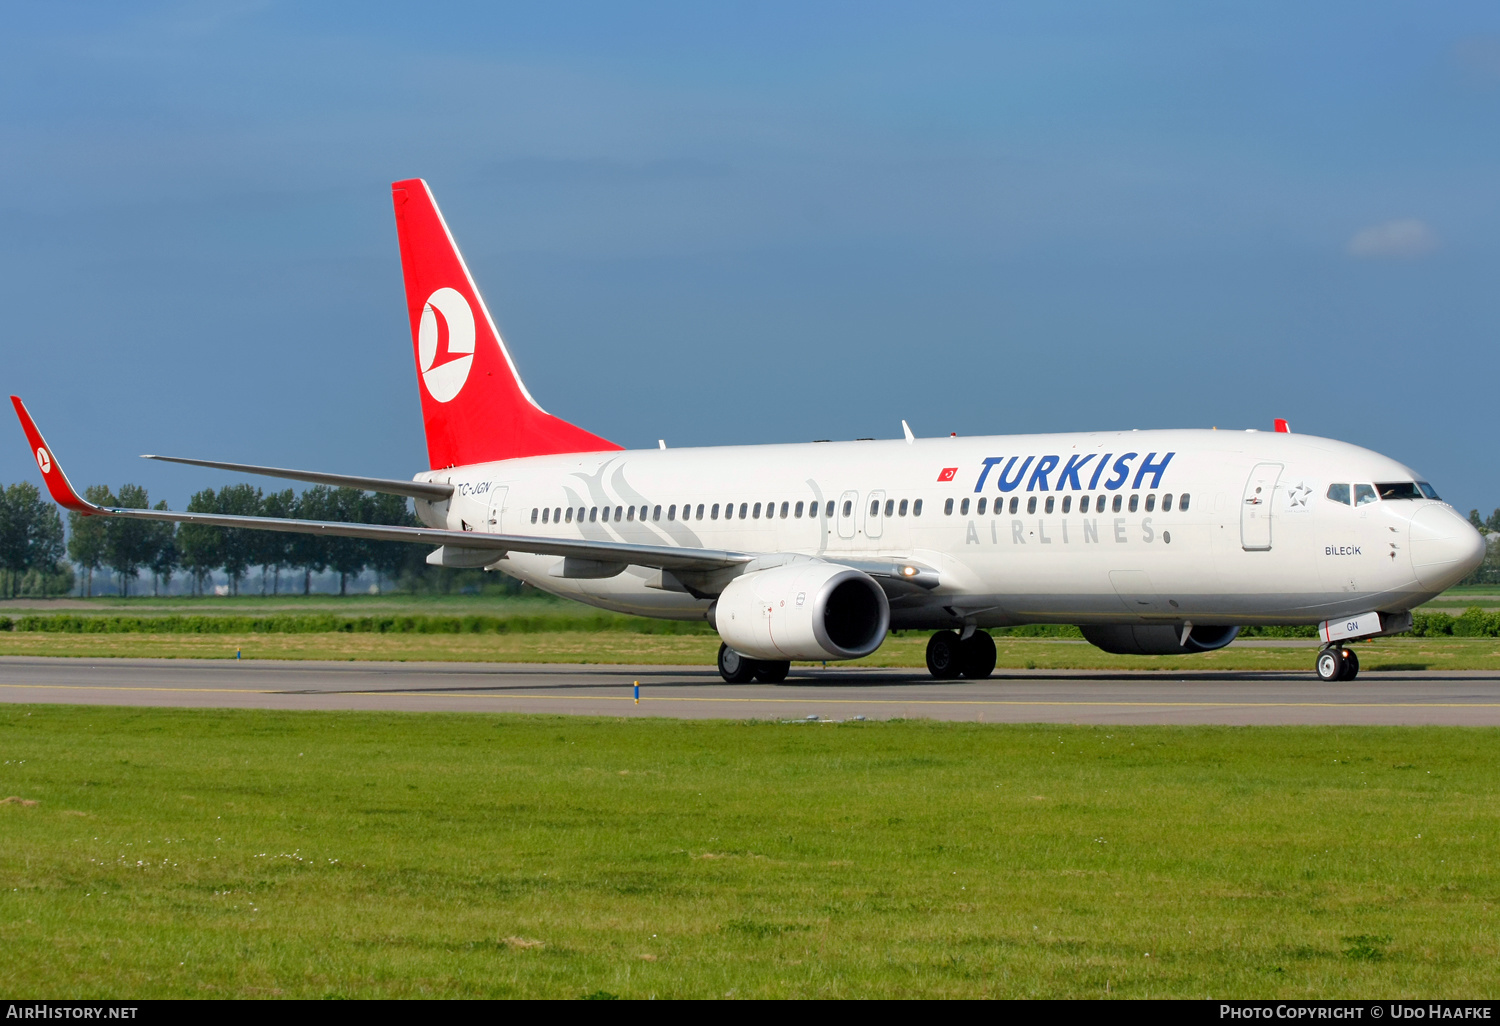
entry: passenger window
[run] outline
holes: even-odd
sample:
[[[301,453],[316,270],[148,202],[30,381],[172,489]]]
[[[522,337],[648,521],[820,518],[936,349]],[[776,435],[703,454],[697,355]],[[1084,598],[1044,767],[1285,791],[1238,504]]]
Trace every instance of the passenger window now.
[[[950,497],[945,502],[944,511],[945,515],[952,515],[954,510],[954,500]]]
[[[598,507],[591,507],[589,513],[589,520],[591,523],[597,521]]]
[[[1170,492],[1163,496],[1162,503],[1162,508],[1163,512],[1170,512],[1172,508],[1173,496]]]
[[[620,519],[623,512],[623,507],[616,506],[615,511],[615,519],[617,523]]]
[[[904,499],[900,501],[898,509],[898,515],[902,517],[906,516],[908,512],[908,500]]]
[[[870,516],[877,516],[879,512],[879,501],[877,498],[876,500],[872,500],[870,510]]]
[[[986,512],[987,498],[980,498],[977,503],[977,514],[983,516]]]
[[[964,498],[960,505],[960,515],[968,515],[970,508],[970,499]]]
[[[1033,495],[1028,498],[1027,507],[1027,514],[1033,514],[1036,512],[1037,504],[1037,497]]]
[[[561,508],[555,508],[553,516],[553,523],[561,522],[563,512]]]
[[[780,507],[780,511],[779,515],[782,520],[788,517],[790,507],[788,501],[783,501]]]
[[[1136,493],[1132,493],[1129,497],[1129,511],[1133,513],[1137,511],[1139,502],[1139,495]]]
[[[626,518],[627,522],[633,522],[635,518],[636,509],[633,505],[626,509]]]
[[[536,524],[539,518],[540,512],[539,508],[534,508],[531,512],[531,523]]]
[[[744,519],[747,518],[748,504],[746,503],[740,503],[738,514],[740,519]]]
[[[792,508],[792,515],[793,519],[800,520],[802,519],[802,514],[803,506],[800,502]]]
[[[571,523],[573,519],[573,510],[570,506],[567,511],[566,523]]]
[[[1044,512],[1050,514],[1054,512],[1054,497],[1049,495],[1045,501]]]
[[[1079,508],[1081,513],[1088,513],[1090,505],[1090,497],[1086,495],[1080,498],[1080,504]]]
[[[1189,509],[1191,496],[1187,493],[1183,493],[1180,497],[1178,505],[1179,512],[1187,512]]]
[[[1156,501],[1156,497],[1154,493],[1147,495],[1145,503],[1145,511],[1150,512],[1154,511]]]
[[[1123,496],[1116,494],[1113,500],[1112,507],[1113,511],[1117,513],[1122,510],[1123,500]]]
[[[852,512],[852,501],[846,500],[843,505],[842,515],[846,517],[850,516]]]
[[[602,512],[602,521],[606,523],[610,520],[610,507],[603,507]]]
[[[668,508],[667,517],[668,521],[673,521],[676,515],[677,507],[675,504],[670,504]]]
[[[888,499],[885,504],[885,517],[891,517],[894,512],[894,500]]]
[[[754,504],[752,512],[752,517],[757,519],[760,517],[762,508],[762,503],[758,502]]]
[[[657,521],[661,520],[662,508],[660,505],[653,506],[652,519],[653,521]]]
[[[917,499],[913,501],[912,514],[914,517],[918,517],[922,515],[923,499]]]
[[[1360,506],[1377,501],[1377,496],[1375,490],[1372,485],[1366,484],[1355,484],[1355,506]]]
[[[710,512],[710,520],[718,520],[721,508],[720,504],[716,503],[712,505]]]
[[[1072,497],[1070,496],[1064,496],[1062,503],[1061,510],[1062,514],[1067,514],[1071,511]]]
[[[696,509],[695,519],[699,520],[701,521],[704,517],[705,506],[699,503]]]
[[[835,504],[833,500],[828,500],[826,507],[826,512],[825,514],[827,518],[831,518],[834,516],[835,508]],[[850,504],[846,503],[846,507]]]

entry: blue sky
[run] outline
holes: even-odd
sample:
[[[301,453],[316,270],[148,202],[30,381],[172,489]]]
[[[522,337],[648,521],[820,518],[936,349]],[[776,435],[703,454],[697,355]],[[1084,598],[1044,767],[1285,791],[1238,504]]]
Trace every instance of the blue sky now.
[[[903,416],[921,434],[1202,426],[1269,428],[1273,417],[1407,460],[1463,508],[1500,506],[1494,426],[1500,286],[1500,5],[1480,4],[860,4],[281,5],[276,3],[11,5],[0,47],[0,296],[6,309],[4,384],[27,399],[76,483],[138,481],[175,506],[222,475],[137,461],[145,451],[406,477],[426,464],[387,183],[414,175],[430,181],[532,392],[551,411],[631,447],[898,435]],[[18,429],[0,452],[0,481],[36,476]]]

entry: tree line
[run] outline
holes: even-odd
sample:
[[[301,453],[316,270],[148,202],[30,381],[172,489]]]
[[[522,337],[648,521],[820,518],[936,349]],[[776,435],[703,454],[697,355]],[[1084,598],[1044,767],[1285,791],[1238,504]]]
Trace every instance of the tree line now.
[[[213,573],[223,572],[234,595],[252,567],[262,569],[263,586],[278,594],[283,574],[299,574],[302,593],[310,593],[312,575],[331,570],[340,576],[340,594],[346,594],[349,579],[369,569],[386,579],[423,571],[426,549],[401,543],[129,519],[68,514],[66,538],[59,509],[30,482],[0,486],[0,595],[66,595],[77,582],[74,566],[82,576],[81,592],[92,596],[95,573],[106,570],[115,575],[120,593],[128,596],[141,573],[150,573],[153,591],[159,595],[179,572],[186,575],[194,594],[203,594]],[[410,526],[419,526],[404,497],[364,493],[350,488],[311,487],[298,494],[292,489],[266,492],[248,483],[196,492],[186,507],[190,512]],[[168,509],[164,501],[151,506],[146,488],[126,483],[117,492],[102,484],[85,488],[84,497],[95,504],[114,507]]]
[[[119,578],[121,594],[126,594],[142,570],[149,572],[158,595],[179,569],[189,578],[192,594],[203,594],[213,573],[223,571],[232,594],[239,594],[242,580],[253,566],[262,569],[262,590],[269,580],[272,595],[279,593],[283,573],[301,573],[301,592],[310,593],[312,575],[330,570],[340,575],[340,594],[346,594],[349,579],[370,568],[383,577],[394,578],[411,562],[413,545],[338,537],[91,516],[69,513],[68,555],[85,576],[84,592],[91,595],[93,572],[107,567]],[[350,488],[311,487],[298,494],[292,489],[268,492],[246,483],[195,492],[185,510],[228,515],[411,526],[419,525],[404,497],[366,493]],[[164,501],[150,507],[147,491],[138,485],[123,485],[117,495],[98,485],[85,489],[85,498],[97,504],[127,508],[167,508]]]
[[[1461,583],[1465,585],[1487,585],[1500,584],[1500,542],[1487,545],[1485,558],[1481,565]],[[1496,508],[1487,519],[1481,519],[1478,509],[1471,511],[1468,518],[1471,524],[1489,539],[1491,535],[1500,534],[1500,508]]]

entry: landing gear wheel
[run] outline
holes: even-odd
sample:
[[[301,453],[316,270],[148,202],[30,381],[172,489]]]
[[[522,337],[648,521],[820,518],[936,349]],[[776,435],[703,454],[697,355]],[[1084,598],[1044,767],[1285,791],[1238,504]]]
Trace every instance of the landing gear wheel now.
[[[742,655],[721,642],[717,662],[718,669],[725,682],[732,684],[741,684],[751,682],[757,668],[756,662]]]
[[[755,679],[763,683],[774,684],[783,682],[789,673],[790,661],[756,661],[754,674]]]
[[[1355,679],[1359,672],[1359,660],[1355,651],[1345,647],[1342,651],[1345,664],[1345,668],[1342,680],[1347,681],[1351,681]]]
[[[1335,646],[1322,649],[1318,655],[1315,666],[1318,677],[1325,682],[1336,682],[1344,679],[1347,665],[1342,648]]]
[[[970,679],[987,679],[992,673],[996,664],[996,649],[992,638],[986,631],[977,631],[972,636],[960,642],[961,663],[963,676]]]
[[[950,630],[936,632],[929,641],[926,651],[926,662],[930,673],[934,678],[942,680],[956,679],[961,676],[964,664],[962,646],[958,634]]]

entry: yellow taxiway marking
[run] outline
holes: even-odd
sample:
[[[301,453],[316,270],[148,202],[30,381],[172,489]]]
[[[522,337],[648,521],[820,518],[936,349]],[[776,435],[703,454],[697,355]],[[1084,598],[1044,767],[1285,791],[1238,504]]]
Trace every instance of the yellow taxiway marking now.
[[[1205,702],[1183,701],[1109,701],[971,699],[844,699],[840,698],[661,696],[641,695],[641,702],[661,702],[892,705],[951,705],[1164,708],[1467,708],[1500,708],[1500,703],[1342,702]],[[633,695],[507,692],[503,693],[384,690],[297,692],[274,689],[191,688],[104,685],[0,684],[0,688],[17,689],[88,690],[145,692],[281,695],[292,697],[380,697],[384,696],[500,699],[517,698],[553,701],[574,701],[583,700],[633,702]]]

